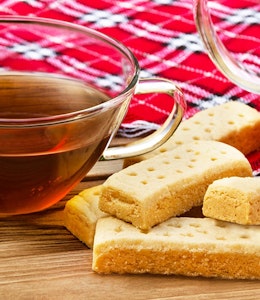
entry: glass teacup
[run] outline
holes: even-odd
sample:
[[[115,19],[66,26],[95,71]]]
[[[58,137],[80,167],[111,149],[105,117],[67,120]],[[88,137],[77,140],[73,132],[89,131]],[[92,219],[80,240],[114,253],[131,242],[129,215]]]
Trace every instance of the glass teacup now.
[[[260,94],[260,77],[258,72],[249,67],[245,64],[235,58],[232,54],[225,46],[218,34],[214,25],[212,18],[211,9],[217,9],[219,5],[221,5],[218,1],[198,0],[194,0],[194,15],[196,26],[201,38],[204,45],[210,57],[216,66],[228,79],[242,88],[248,91],[253,93]],[[256,7],[256,1],[255,4]]]
[[[181,90],[168,80],[160,78],[139,79],[139,66],[133,54],[122,44],[101,33],[79,26],[55,20],[21,17],[3,17],[0,21],[0,93],[1,97],[0,104],[0,214],[21,214],[39,211],[52,205],[64,197],[86,174],[99,159],[115,159],[138,155],[154,149],[166,141],[174,132],[182,119],[185,108],[185,102]],[[173,101],[173,108],[166,121],[158,130],[134,143],[116,147],[107,147],[116,133],[126,113],[132,96],[138,93],[165,93],[169,95],[169,101]]]

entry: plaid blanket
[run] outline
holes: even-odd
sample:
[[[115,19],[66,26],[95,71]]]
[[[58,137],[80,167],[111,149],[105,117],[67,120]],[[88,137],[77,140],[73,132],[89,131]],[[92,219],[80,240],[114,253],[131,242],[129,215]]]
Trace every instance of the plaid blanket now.
[[[134,53],[140,64],[142,77],[158,76],[171,79],[183,89],[188,107],[184,118],[188,118],[198,111],[229,101],[240,101],[250,105],[260,111],[260,96],[246,91],[232,83],[219,72],[206,53],[195,27],[193,16],[193,0],[101,0],[97,1],[89,0],[44,0],[40,1],[34,0],[0,0],[0,15],[25,15],[64,20],[94,29],[104,33],[122,42]],[[223,42],[236,59],[240,61],[255,72],[260,74],[260,0],[214,0],[211,11],[215,26]],[[136,136],[156,128],[168,115],[170,107],[157,97],[149,97],[144,101],[135,95],[132,100],[127,114],[118,134],[128,137]],[[260,156],[257,152],[249,156],[256,173],[260,173]],[[32,49],[23,48],[24,54]],[[50,51],[50,56],[54,53]]]

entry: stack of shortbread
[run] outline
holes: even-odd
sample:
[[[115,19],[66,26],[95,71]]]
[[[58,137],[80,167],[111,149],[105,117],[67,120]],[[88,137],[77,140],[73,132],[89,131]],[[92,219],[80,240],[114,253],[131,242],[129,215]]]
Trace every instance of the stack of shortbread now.
[[[260,113],[244,104],[236,102],[231,102],[198,113],[181,124],[172,138],[158,150],[143,156],[126,160],[124,169],[110,176],[102,185],[85,190],[67,202],[65,209],[65,226],[78,238],[93,250],[93,270],[99,273],[134,273],[175,274],[210,277],[260,279],[260,178],[252,177],[252,169],[245,155],[260,147]],[[181,216],[194,207],[202,207],[204,218]]]

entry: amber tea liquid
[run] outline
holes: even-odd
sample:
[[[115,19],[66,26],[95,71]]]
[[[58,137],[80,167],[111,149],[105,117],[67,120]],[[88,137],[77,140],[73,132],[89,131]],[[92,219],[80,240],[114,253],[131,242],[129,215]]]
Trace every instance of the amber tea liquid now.
[[[0,214],[18,214],[34,212],[44,209],[55,203],[65,196],[72,187],[81,180],[101,155],[109,139],[111,122],[115,111],[108,111],[101,114],[92,116],[87,119],[79,118],[69,123],[43,124],[35,128],[30,125],[22,129],[12,126],[6,127],[0,126]],[[10,121],[15,118],[19,119],[52,116],[59,114],[64,114],[94,106],[109,99],[106,95],[79,82],[60,78],[49,77],[22,74],[16,75],[0,76],[0,121],[7,117]]]

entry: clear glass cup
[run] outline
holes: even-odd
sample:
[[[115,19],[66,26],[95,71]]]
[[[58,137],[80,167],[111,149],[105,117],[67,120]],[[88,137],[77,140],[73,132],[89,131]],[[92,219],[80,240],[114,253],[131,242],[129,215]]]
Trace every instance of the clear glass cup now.
[[[76,25],[60,21],[18,16],[20,17],[1,17],[0,23],[0,214],[21,214],[39,211],[52,205],[64,197],[86,174],[99,159],[115,159],[138,155],[153,150],[167,140],[177,128],[182,119],[185,109],[185,102],[182,91],[171,81],[161,78],[139,79],[140,68],[134,55],[121,43],[101,33]],[[117,131],[127,111],[129,103],[133,94],[164,93],[169,95],[169,99],[173,104],[172,110],[165,122],[158,130],[136,142],[116,147],[109,147],[109,143]]]
[[[255,72],[245,64],[235,58],[229,50],[227,49],[217,33],[216,29],[212,20],[211,9],[217,9],[218,5],[219,5],[218,1],[198,0],[194,0],[194,17],[197,29],[203,43],[211,59],[218,69],[231,81],[245,90],[253,93],[260,94],[260,77],[258,72]]]

